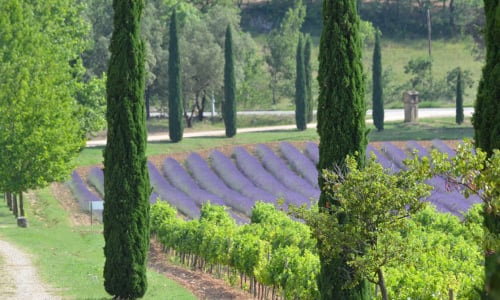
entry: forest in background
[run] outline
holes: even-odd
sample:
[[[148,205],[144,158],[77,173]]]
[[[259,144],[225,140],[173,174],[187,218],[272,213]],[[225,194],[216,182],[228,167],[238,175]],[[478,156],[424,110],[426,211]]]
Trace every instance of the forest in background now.
[[[215,111],[219,111],[223,97],[224,35],[228,23],[234,30],[234,51],[238,109],[270,110],[275,109],[294,109],[295,51],[299,35],[310,34],[313,40],[313,57],[312,66],[314,79],[317,71],[317,45],[321,31],[321,14],[322,0],[271,0],[267,1],[201,0],[178,1],[172,0],[151,0],[146,2],[142,23],[142,31],[146,49],[146,90],[145,94],[148,117],[153,110],[164,116],[168,115],[167,103],[168,95],[168,24],[171,13],[174,8],[178,11],[184,104],[184,116],[187,123],[202,121],[211,110],[213,101]],[[398,0],[394,1],[358,1],[358,10],[362,19],[361,30],[366,78],[367,106],[371,109],[371,57],[375,31],[380,30],[382,34],[384,100],[387,108],[402,106],[402,95],[405,90],[415,89],[420,91],[422,106],[432,107],[453,105],[458,67],[462,70],[465,87],[465,105],[472,105],[484,55],[484,47],[481,32],[484,22],[482,2],[477,0],[425,1]],[[92,98],[81,101],[91,105],[93,111],[103,111],[105,74],[109,57],[108,47],[112,28],[112,3],[95,0],[79,0],[83,21],[88,24],[86,49],[79,55],[85,70],[84,82],[92,83]],[[432,38],[434,45],[432,57],[427,55],[428,21],[428,11],[431,18]],[[447,50],[462,56],[455,60],[449,60]],[[317,93],[317,82],[313,79],[313,94]],[[393,57],[392,53],[403,53]]]

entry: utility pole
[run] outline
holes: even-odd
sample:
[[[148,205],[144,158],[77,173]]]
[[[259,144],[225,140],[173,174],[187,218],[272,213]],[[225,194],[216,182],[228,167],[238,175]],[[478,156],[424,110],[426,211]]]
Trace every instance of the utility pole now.
[[[431,23],[430,8],[427,8],[427,19],[428,37],[428,53],[430,59],[431,57]]]

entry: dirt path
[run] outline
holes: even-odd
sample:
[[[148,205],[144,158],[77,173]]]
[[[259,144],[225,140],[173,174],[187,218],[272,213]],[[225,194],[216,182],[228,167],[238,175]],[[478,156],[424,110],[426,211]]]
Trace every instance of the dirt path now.
[[[0,299],[19,300],[24,299],[51,300],[61,299],[60,298],[51,294],[46,286],[39,281],[36,271],[29,256],[18,248],[7,242],[0,240]]]

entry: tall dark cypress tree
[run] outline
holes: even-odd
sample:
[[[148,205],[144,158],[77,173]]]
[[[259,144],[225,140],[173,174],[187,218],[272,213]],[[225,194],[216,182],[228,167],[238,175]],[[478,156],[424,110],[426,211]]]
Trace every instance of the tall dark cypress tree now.
[[[485,33],[486,57],[486,62],[483,68],[481,81],[479,83],[478,91],[475,106],[475,112],[473,116],[473,124],[475,132],[475,146],[484,150],[490,157],[495,149],[500,149],[500,41],[498,35],[500,28],[500,2],[497,0],[484,0],[484,9],[486,18]],[[500,249],[489,247],[485,252],[485,288],[488,293],[483,299],[500,299]],[[484,212],[484,225],[491,235],[500,235],[500,216],[495,209],[488,209],[485,205]]]
[[[181,141],[183,137],[183,102],[182,87],[181,66],[178,35],[176,11],[174,10],[171,16],[169,35],[169,52],[168,71],[169,77],[168,81],[169,95],[168,101],[169,109],[169,136],[171,141],[175,143]]]
[[[384,107],[383,98],[382,75],[381,53],[380,44],[380,32],[378,29],[376,32],[374,49],[373,56],[372,76],[373,84],[372,102],[373,108],[372,115],[374,124],[378,131],[383,131],[384,127]]]
[[[305,76],[304,55],[304,49],[302,39],[302,35],[300,35],[297,46],[296,55],[296,70],[295,93],[295,112],[296,126],[298,130],[303,130],[307,129],[307,116],[306,105],[307,97]]]
[[[464,120],[463,98],[462,77],[462,72],[460,68],[457,75],[456,92],[456,123],[458,124],[462,124]]]
[[[311,38],[309,34],[305,35],[304,56],[305,81],[306,89],[306,102],[307,120],[307,124],[313,121],[314,100],[312,93],[312,74],[311,59],[312,43]]]
[[[224,92],[223,115],[225,125],[226,137],[233,137],[236,133],[236,90],[236,86],[234,70],[233,46],[231,28],[229,24],[227,27],[225,39],[225,55],[224,78]]]
[[[365,151],[367,144],[365,124],[366,105],[364,99],[365,94],[361,56],[361,42],[359,34],[359,17],[356,12],[356,0],[340,0],[336,1],[323,1],[323,27],[320,41],[318,81],[319,85],[319,92],[317,114],[317,130],[320,138],[318,170],[321,174],[322,169],[331,169],[335,166],[344,168],[346,155],[356,155],[361,168],[364,164]],[[353,276],[353,269],[347,265],[348,253],[343,253],[330,261],[320,254],[321,269],[318,278],[318,283],[321,299],[371,299],[371,291],[368,282],[364,281],[348,289],[344,289],[346,283],[350,283]],[[322,209],[339,204],[322,191],[318,204]],[[324,184],[324,179],[319,175],[319,185],[322,190]],[[338,221],[347,223],[349,216],[346,216]]]
[[[108,70],[108,77],[106,86],[107,96],[107,109],[106,116],[108,125],[107,142],[104,152],[104,178],[105,200],[103,215],[105,247],[104,286],[108,293],[120,299],[131,299],[142,297],[147,289],[146,267],[149,244],[149,196],[151,191],[147,166],[146,151],[147,134],[145,124],[144,92],[145,84],[144,57],[144,46],[140,36],[140,23],[144,2],[140,0],[113,0],[114,24],[110,47],[111,55]]]

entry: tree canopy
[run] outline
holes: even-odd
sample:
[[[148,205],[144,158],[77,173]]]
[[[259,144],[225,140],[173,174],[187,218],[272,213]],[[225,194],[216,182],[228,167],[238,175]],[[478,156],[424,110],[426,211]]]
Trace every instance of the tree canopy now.
[[[82,37],[88,29],[78,15],[79,7],[65,0],[51,1],[14,1],[8,0],[0,4],[0,93],[0,145],[0,187],[3,191],[19,193],[34,188],[44,187],[49,183],[67,178],[74,166],[73,159],[84,144],[82,129],[77,119],[77,108],[74,93],[77,80],[74,75],[79,67],[78,55],[83,51],[84,43]]]

